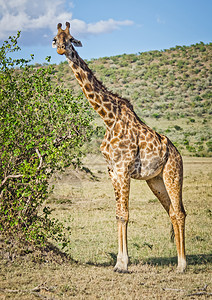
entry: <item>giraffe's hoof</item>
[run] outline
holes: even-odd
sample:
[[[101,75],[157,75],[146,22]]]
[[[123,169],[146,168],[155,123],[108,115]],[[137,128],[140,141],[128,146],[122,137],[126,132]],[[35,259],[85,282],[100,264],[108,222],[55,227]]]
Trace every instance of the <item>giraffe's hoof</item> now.
[[[177,273],[185,273],[186,269],[186,266],[178,266],[177,269]]]
[[[114,267],[114,272],[120,273],[124,273],[127,274],[125,273],[130,273],[127,269],[123,269],[116,267]]]
[[[120,262],[117,262],[117,263],[114,268],[114,272],[123,273],[129,273],[127,266],[127,264],[124,264]]]
[[[177,271],[176,269],[177,273],[182,273],[180,274],[185,273],[186,269],[187,268],[177,267]]]
[[[114,268],[114,272],[123,273],[129,273],[128,270],[128,257],[118,257],[117,260],[116,264]]]
[[[177,272],[180,273],[184,273],[186,270],[186,265],[187,267],[186,260],[182,259],[184,260],[180,261],[179,265],[178,263]]]

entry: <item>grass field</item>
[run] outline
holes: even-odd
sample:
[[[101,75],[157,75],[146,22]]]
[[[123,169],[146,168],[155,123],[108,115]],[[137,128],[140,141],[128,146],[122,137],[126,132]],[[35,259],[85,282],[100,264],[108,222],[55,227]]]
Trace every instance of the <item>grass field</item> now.
[[[92,155],[85,159],[85,167],[90,169],[93,173],[69,170],[65,173],[57,175],[52,182],[55,186],[54,193],[49,201],[48,205],[56,210],[52,214],[71,228],[71,245],[70,254],[73,261],[46,258],[42,258],[43,262],[39,263],[28,259],[25,256],[13,261],[4,258],[1,262],[0,299],[133,299],[207,299],[212,296],[211,267],[212,260],[211,249],[212,189],[212,158],[190,158],[184,157],[184,184],[183,195],[185,208],[187,213],[186,226],[186,244],[188,268],[185,274],[177,274],[176,269],[176,245],[170,242],[170,221],[161,205],[149,189],[146,183],[133,180],[131,185],[130,204],[130,217],[128,238],[130,261],[129,274],[118,274],[113,272],[117,251],[117,236],[115,214],[115,204],[112,185],[106,171],[106,165],[101,157]]]

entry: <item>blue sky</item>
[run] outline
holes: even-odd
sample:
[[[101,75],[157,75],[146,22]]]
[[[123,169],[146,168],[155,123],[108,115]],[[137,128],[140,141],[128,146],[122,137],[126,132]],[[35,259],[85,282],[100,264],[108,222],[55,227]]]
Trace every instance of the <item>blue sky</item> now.
[[[128,1],[122,0],[75,0],[71,1],[65,0],[0,0],[0,44],[10,35],[16,34],[17,30],[21,30],[20,46],[23,49],[19,55],[29,59],[30,54],[35,54],[35,62],[44,63],[46,55],[52,57],[51,63],[58,63],[66,58],[59,56],[51,46],[52,39],[56,33],[56,27],[58,22],[65,24],[66,20],[71,22],[71,32],[74,37],[82,41],[83,48],[78,49],[80,56],[87,59],[116,55],[126,53],[136,53],[151,50],[160,50],[165,49],[179,45],[190,45],[201,41],[208,43],[212,41],[212,0],[132,0]]]

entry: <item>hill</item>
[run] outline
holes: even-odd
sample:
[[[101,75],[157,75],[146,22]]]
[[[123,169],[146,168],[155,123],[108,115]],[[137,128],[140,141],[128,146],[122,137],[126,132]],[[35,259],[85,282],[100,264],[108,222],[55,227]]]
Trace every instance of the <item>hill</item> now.
[[[101,80],[108,89],[131,101],[137,114],[151,127],[166,135],[175,143],[178,148],[184,155],[201,156],[212,156],[211,124],[211,116],[212,112],[211,107],[212,89],[211,91],[212,68],[212,43],[206,44],[201,42],[197,44],[189,46],[179,46],[161,51],[152,51],[135,54],[126,54],[110,57],[105,57],[97,59],[93,59],[87,62],[89,66],[95,74],[97,78]],[[67,63],[67,61],[55,66],[55,70],[59,84],[63,80],[66,87],[73,89],[73,94],[79,94],[81,90],[74,76]]]

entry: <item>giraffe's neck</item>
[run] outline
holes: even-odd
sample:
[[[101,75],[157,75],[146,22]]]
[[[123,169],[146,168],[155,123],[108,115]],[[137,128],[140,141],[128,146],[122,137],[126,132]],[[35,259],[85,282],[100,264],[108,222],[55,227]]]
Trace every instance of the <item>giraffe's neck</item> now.
[[[68,52],[66,56],[70,66],[86,97],[89,101],[92,106],[97,112],[105,122],[106,126],[112,127],[116,118],[117,102],[116,96],[109,92],[94,75],[92,71],[90,70],[88,66],[80,56],[79,56],[75,50],[74,54],[73,51],[70,55]]]

